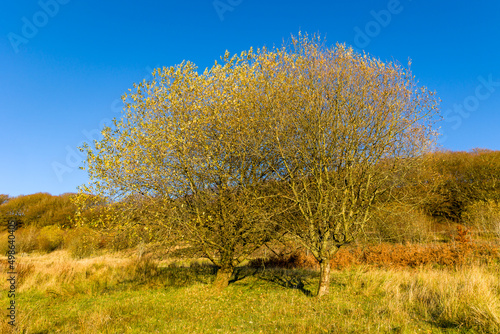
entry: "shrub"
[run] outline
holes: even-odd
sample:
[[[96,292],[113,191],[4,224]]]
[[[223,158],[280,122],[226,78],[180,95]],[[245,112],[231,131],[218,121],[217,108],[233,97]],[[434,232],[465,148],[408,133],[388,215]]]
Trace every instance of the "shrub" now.
[[[464,218],[464,210],[470,205],[478,201],[490,201],[488,200],[500,201],[500,184],[498,180],[500,177],[500,151],[493,151],[476,149],[471,152],[437,152],[432,154],[433,158],[433,162],[430,167],[440,175],[436,182],[434,178],[429,178],[428,183],[436,186],[432,193],[431,200],[426,203],[425,207],[427,212],[435,217],[440,217],[458,222],[462,222]]]
[[[26,253],[31,252],[37,249],[37,238],[39,230],[33,226],[28,228],[21,228],[15,232],[15,249],[16,253]],[[0,255],[6,255],[9,249],[8,238],[9,232],[5,232],[0,235]]]
[[[492,234],[496,237],[500,237],[500,203],[492,200],[486,201],[478,201],[471,204],[467,206],[464,212],[463,217],[465,223],[470,226],[474,228],[477,232],[482,233]]]
[[[370,221],[367,225],[367,230],[370,239],[374,239],[380,242],[402,243],[407,242],[426,242],[429,238],[431,227],[431,219],[421,211],[414,207],[397,203],[389,203],[391,204],[382,205],[376,208]]]
[[[0,194],[0,205],[2,205],[2,204],[7,202],[9,199],[9,195],[4,194]]]
[[[69,231],[65,236],[64,244],[73,258],[79,259],[91,256],[99,247],[99,243],[100,237],[94,231],[88,228],[76,228],[76,229]]]
[[[38,236],[37,241],[37,249],[42,252],[51,252],[59,248],[63,245],[64,241],[64,232],[61,228],[54,226],[46,226],[41,229]]]
[[[137,257],[131,260],[129,264],[125,269],[126,271],[130,273],[134,280],[144,281],[155,277],[159,275],[159,269],[158,262],[152,259],[152,254],[145,255],[141,252]]]
[[[31,226],[42,227],[50,225],[68,226],[75,211],[75,207],[71,202],[71,194],[66,194],[58,196],[53,196],[47,193],[38,193],[34,194],[12,198],[0,205],[0,226],[6,227],[9,220],[14,220],[22,226]]]
[[[151,229],[146,229],[141,225],[137,225],[133,226],[127,226],[124,228],[115,230],[112,235],[109,235],[108,239],[111,244],[110,247],[116,250],[122,250],[132,248],[138,246],[139,244],[151,242],[152,238],[150,234]]]
[[[6,232],[2,233],[0,233],[0,255],[4,256],[5,255],[6,255],[9,249],[8,240],[8,233]]]
[[[33,226],[29,227],[20,229],[15,232],[16,240],[15,238],[16,248],[16,253],[29,253],[37,249],[37,238],[40,230]]]

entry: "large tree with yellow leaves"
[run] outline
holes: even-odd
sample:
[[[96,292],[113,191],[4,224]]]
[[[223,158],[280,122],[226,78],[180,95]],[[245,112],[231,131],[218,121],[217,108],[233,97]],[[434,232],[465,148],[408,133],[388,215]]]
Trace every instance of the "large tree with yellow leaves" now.
[[[342,45],[327,49],[319,38],[299,35],[290,45],[277,49],[251,50],[232,57],[226,52],[223,62],[200,74],[192,63],[155,70],[152,80],[137,85],[124,99],[126,106],[123,116],[113,127],[104,129],[102,140],[84,148],[87,152],[87,166],[92,182],[82,190],[123,203],[135,203],[126,199],[138,197],[155,203],[155,207],[169,211],[168,220],[190,244],[198,246],[219,268],[215,286],[226,287],[236,266],[278,230],[289,232],[311,251],[322,267],[318,296],[328,293],[330,272],[329,261],[341,245],[351,242],[366,222],[375,198],[393,187],[419,155],[429,149],[434,138],[433,121],[437,111],[437,99],[424,87],[418,87],[408,68],[360,54]]]

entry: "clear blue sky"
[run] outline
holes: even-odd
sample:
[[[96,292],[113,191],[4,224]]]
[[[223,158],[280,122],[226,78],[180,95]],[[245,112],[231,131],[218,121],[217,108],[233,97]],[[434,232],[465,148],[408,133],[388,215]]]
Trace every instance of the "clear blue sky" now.
[[[76,191],[77,186],[87,181],[86,173],[77,168],[83,158],[76,148],[83,142],[94,137],[105,121],[120,116],[119,97],[135,83],[148,77],[152,69],[159,66],[173,66],[185,60],[194,61],[201,70],[212,65],[227,50],[234,54],[253,47],[281,45],[282,40],[299,31],[323,34],[329,44],[346,43],[385,60],[397,60],[404,63],[411,57],[413,71],[420,83],[438,92],[445,120],[442,124],[442,147],[453,150],[469,150],[477,147],[499,150],[500,143],[500,0],[478,1],[376,0],[372,1],[219,0],[163,1],[19,0],[1,2],[0,12],[0,192],[14,196],[39,192],[58,194]]]

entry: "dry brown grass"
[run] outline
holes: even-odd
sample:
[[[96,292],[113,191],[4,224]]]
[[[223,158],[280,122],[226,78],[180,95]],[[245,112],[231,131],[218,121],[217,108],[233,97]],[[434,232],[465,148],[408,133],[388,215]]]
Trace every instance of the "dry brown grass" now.
[[[332,272],[332,294],[322,301],[311,298],[293,288],[284,289],[281,285],[255,276],[249,276],[234,283],[221,295],[214,296],[207,287],[210,279],[203,283],[192,281],[181,286],[147,283],[157,281],[165,282],[168,277],[164,273],[157,277],[158,270],[176,272],[178,276],[187,267],[174,265],[158,269],[158,262],[140,252],[133,254],[116,253],[75,260],[65,249],[50,253],[19,257],[18,268],[23,278],[19,285],[19,328],[28,333],[49,332],[79,333],[158,332],[193,332],[202,333],[229,332],[285,332],[296,333],[351,332],[369,333],[394,331],[411,333],[426,329],[438,333],[458,333],[474,331],[478,333],[500,333],[500,285],[499,266],[469,265],[453,268],[436,268],[421,266],[414,269],[406,267],[369,265],[363,264]],[[293,257],[294,261],[309,269],[315,264],[307,258]],[[0,333],[9,333],[4,322],[0,327]],[[305,282],[309,289],[315,282]],[[281,270],[269,270],[277,275]],[[7,262],[3,258],[1,264],[5,267]],[[310,274],[305,280],[314,280]],[[284,264],[276,262],[277,267]]]
[[[47,254],[41,254],[34,256],[18,256],[16,261],[15,268],[19,278],[18,282],[17,291],[21,293],[26,291],[33,290],[58,294],[67,294],[78,290],[80,284],[87,284],[90,280],[98,284],[107,281],[115,281],[126,276],[128,273],[127,267],[133,266],[133,259],[125,259],[115,255],[109,254],[91,258],[81,259],[75,259],[66,251],[60,250]],[[6,271],[6,263],[2,262],[2,269]],[[6,287],[6,283],[2,283],[2,286]],[[87,279],[92,276],[92,280]]]
[[[500,287],[498,272],[494,273],[483,266],[472,266],[459,271],[421,270],[415,273],[408,271],[400,271],[396,274],[389,275],[383,284],[383,288],[389,295],[394,307],[398,307],[440,328],[456,328],[473,329],[482,333],[500,333],[500,301],[499,297]]]

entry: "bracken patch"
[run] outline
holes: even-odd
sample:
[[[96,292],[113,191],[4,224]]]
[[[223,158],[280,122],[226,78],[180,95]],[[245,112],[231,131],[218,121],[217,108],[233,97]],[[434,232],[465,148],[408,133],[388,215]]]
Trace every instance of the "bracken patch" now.
[[[332,269],[339,270],[357,265],[364,265],[387,268],[413,268],[423,266],[456,267],[474,263],[489,264],[500,262],[500,247],[494,243],[475,242],[471,239],[470,230],[462,226],[458,226],[456,234],[452,242],[441,244],[394,244],[384,243],[368,245],[348,246],[341,248],[331,261]],[[290,252],[283,251],[267,258],[250,261],[250,267],[268,267],[312,269],[319,269],[319,265],[312,255],[307,255],[303,249],[297,249]]]

